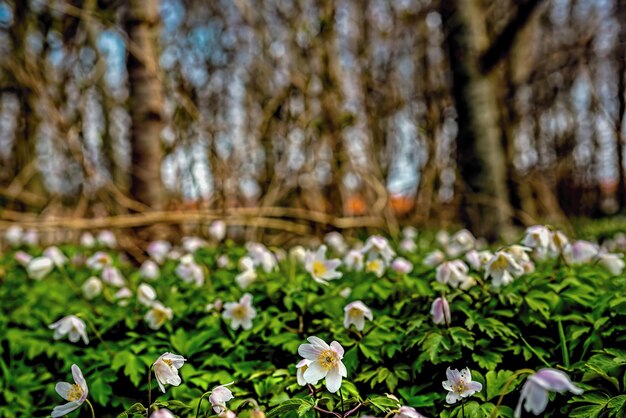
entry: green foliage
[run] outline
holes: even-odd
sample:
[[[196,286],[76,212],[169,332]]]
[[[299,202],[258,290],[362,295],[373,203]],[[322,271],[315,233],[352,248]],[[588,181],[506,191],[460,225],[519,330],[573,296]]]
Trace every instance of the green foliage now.
[[[238,301],[244,292],[233,281],[238,272],[235,261],[246,251],[231,244],[200,249],[194,256],[208,277],[202,288],[182,281],[175,275],[176,261],[167,261],[161,270],[161,278],[151,282],[162,304],[173,309],[173,319],[156,331],[149,328],[143,317],[148,310],[133,297],[125,307],[113,299],[117,289],[106,286],[102,295],[88,302],[79,291],[82,284],[96,272],[84,266],[69,265],[40,281],[31,280],[10,253],[0,258],[0,417],[44,416],[63,400],[53,390],[57,381],[71,381],[70,365],[76,362],[81,368],[89,386],[89,396],[99,417],[134,417],[140,412],[136,402],[147,403],[149,366],[165,351],[183,355],[189,360],[181,370],[183,384],[162,394],[152,378],[152,399],[182,417],[194,416],[201,394],[219,385],[234,381],[232,407],[247,417],[251,407],[243,401],[252,397],[270,417],[314,417],[316,407],[338,411],[342,402],[338,394],[328,394],[320,382],[313,397],[296,382],[297,349],[310,335],[318,336],[326,341],[338,340],[345,349],[344,362],[349,373],[341,389],[346,411],[362,403],[359,413],[383,416],[402,405],[411,405],[427,416],[461,417],[461,404],[447,405],[441,382],[446,380],[446,368],[470,367],[474,380],[483,383],[483,390],[463,405],[466,417],[512,416],[525,375],[513,375],[517,369],[563,368],[585,391],[581,396],[552,395],[545,416],[598,417],[625,417],[626,355],[626,277],[613,277],[598,266],[567,267],[551,261],[539,264],[534,272],[497,291],[474,272],[479,285],[468,290],[448,289],[434,280],[434,270],[421,267],[422,254],[407,256],[417,267],[407,276],[389,271],[380,279],[369,273],[344,272],[344,277],[325,286],[315,283],[299,265],[294,270],[287,259],[272,273],[259,272],[259,278],[245,292],[251,293],[257,313],[252,330],[232,330],[219,311],[205,309],[208,303]],[[90,345],[53,340],[48,325],[68,314],[79,314],[97,329],[103,341],[89,328]],[[343,307],[352,300],[361,300],[374,311],[374,320],[367,323],[363,332],[343,328]],[[429,314],[432,302],[444,290],[451,305],[452,319],[450,327],[433,324]],[[136,268],[114,256],[114,264],[121,269],[133,293],[142,281]],[[217,269],[216,258],[225,253],[232,259],[231,268]],[[65,247],[65,254],[89,256],[82,248]],[[353,289],[347,299],[339,294],[347,287]],[[204,414],[212,411],[206,401],[200,406]]]

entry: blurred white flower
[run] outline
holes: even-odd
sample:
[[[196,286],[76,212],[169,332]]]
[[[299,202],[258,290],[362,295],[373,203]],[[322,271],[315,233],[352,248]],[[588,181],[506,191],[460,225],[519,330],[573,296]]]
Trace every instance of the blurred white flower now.
[[[400,257],[394,259],[391,265],[392,270],[393,270],[398,273],[404,274],[408,274],[412,271],[413,267],[412,263],[408,260],[404,258]]]
[[[133,295],[132,291],[128,288],[126,287],[122,287],[121,289],[117,291],[114,295],[114,299],[119,303],[117,304],[123,307],[128,305],[130,301],[130,299]]]
[[[100,295],[103,289],[103,285],[100,279],[94,276],[92,276],[85,281],[81,287],[83,294],[87,300],[91,300]]]
[[[219,386],[215,388],[211,391],[211,395],[209,396],[209,400],[212,406],[215,413],[220,414],[226,410],[226,403],[234,398],[232,392],[226,387],[233,384],[233,382],[227,384]]]
[[[86,400],[88,393],[88,388],[86,382],[80,369],[75,363],[71,367],[73,378],[75,383],[61,382],[57,383],[55,387],[56,392],[64,399],[68,401],[68,403],[55,407],[50,415],[54,418],[62,417],[79,408]]]
[[[337,259],[326,259],[326,247],[322,244],[315,253],[308,251],[305,260],[305,269],[310,273],[312,278],[318,283],[326,285],[329,280],[334,280],[339,278],[343,275],[337,269],[341,263],[341,260]]]
[[[252,321],[256,316],[256,311],[254,307],[252,307],[252,295],[246,292],[238,302],[229,302],[224,304],[224,311],[222,315],[224,319],[230,319],[231,321],[230,325],[233,330],[237,330],[240,326],[243,330],[248,330],[252,328]]]
[[[549,228],[543,225],[535,225],[527,228],[525,232],[525,235],[522,241],[522,245],[532,249],[538,258],[543,259],[549,254],[552,233]]]
[[[215,241],[220,242],[226,237],[227,230],[227,226],[225,222],[221,220],[217,220],[212,222],[208,229],[209,236]]]
[[[114,249],[117,245],[117,240],[113,232],[109,230],[103,230],[98,233],[96,240],[99,245],[112,249]]]
[[[116,267],[108,266],[104,266],[101,276],[103,282],[115,287],[122,287],[125,285],[125,281],[120,271]]]
[[[464,398],[469,397],[482,390],[482,383],[472,381],[471,374],[469,368],[463,368],[460,372],[456,369],[451,369],[449,366],[446,371],[447,381],[442,382],[443,387],[448,391],[446,398],[446,402],[449,404],[453,404]]]
[[[54,268],[54,264],[53,260],[47,257],[44,256],[40,257],[32,258],[26,267],[28,275],[31,279],[37,280],[41,280],[51,272]]]
[[[497,251],[494,255],[488,262],[485,268],[485,279],[491,276],[494,287],[497,288],[512,283],[514,279],[524,274],[524,270],[515,260],[511,254],[505,251]]]
[[[149,244],[147,248],[147,252],[150,257],[159,264],[163,264],[172,246],[170,242],[163,240],[157,240],[159,241],[154,241]]]
[[[450,240],[450,236],[448,232],[444,230],[439,230],[436,234],[436,238],[435,236],[436,241],[441,247],[445,247],[449,241]]]
[[[257,274],[254,268],[250,268],[243,271],[236,276],[235,280],[241,289],[244,290],[248,287],[254,282],[255,282],[257,278]]]
[[[228,255],[222,254],[217,259],[217,266],[224,269],[227,268],[229,268],[231,263],[229,258]]]
[[[312,336],[307,339],[310,344],[301,344],[298,349],[299,355],[306,359],[311,361],[303,375],[304,380],[308,383],[315,384],[320,380],[325,378],[326,387],[329,392],[334,393],[340,389],[342,382],[342,377],[347,377],[347,371],[342,361],[344,350],[342,346],[335,340],[329,345],[319,338]]]
[[[395,414],[393,418],[426,418],[426,417],[418,412],[413,408],[412,407],[402,406],[399,410],[397,414]]]
[[[344,307],[344,326],[347,330],[352,323],[358,331],[363,331],[366,319],[371,321],[373,317],[372,311],[361,301],[355,301],[350,303]]]
[[[445,261],[445,255],[442,251],[438,250],[435,250],[427,254],[423,261],[423,265],[427,266],[428,267],[435,267],[439,265]]]
[[[562,252],[563,256],[568,264],[573,265],[578,265],[591,262],[599,253],[599,249],[595,244],[588,241],[579,240],[565,246]]]
[[[81,337],[85,344],[90,343],[86,332],[86,325],[83,320],[74,315],[68,315],[55,322],[48,327],[54,331],[53,339],[58,340],[67,335],[71,343],[76,343]]]
[[[254,261],[254,267],[261,266],[266,273],[273,271],[277,266],[277,262],[276,258],[272,252],[267,249],[263,244],[251,242],[246,244],[246,247],[248,251],[248,256]]]
[[[173,312],[171,308],[166,307],[157,301],[152,304],[150,309],[143,318],[148,324],[151,329],[156,330],[160,329],[167,321],[173,319]]]
[[[15,260],[21,265],[21,266],[26,267],[33,258],[31,255],[23,251],[17,251],[14,255]]]
[[[416,228],[411,226],[407,226],[403,228],[402,233],[403,238],[405,238],[413,240],[417,238],[418,232]]]
[[[465,253],[475,247],[476,240],[472,233],[466,229],[462,229],[457,232],[451,236],[449,240],[445,245],[446,253],[452,258],[457,257]]]
[[[156,300],[157,296],[156,290],[151,286],[145,283],[141,283],[137,290],[137,297],[139,302],[145,306],[150,307],[155,300]]]
[[[549,391],[561,393],[569,391],[577,395],[583,394],[583,390],[575,386],[564,372],[554,369],[543,368],[536,373],[528,377],[522,389],[519,401],[514,414],[515,418],[521,418],[522,403],[526,411],[531,412],[535,415],[541,414],[546,408],[549,398]]]
[[[176,418],[172,413],[172,412],[167,409],[163,408],[156,410],[150,415],[150,418]]]
[[[348,249],[348,247],[342,234],[338,232],[334,231],[329,233],[324,237],[324,241],[330,248],[332,250],[338,254],[342,255],[346,253]]]
[[[93,235],[89,232],[85,232],[81,235],[80,240],[80,245],[83,247],[88,248],[92,248],[96,245],[96,240]]]
[[[344,298],[348,298],[350,295],[352,291],[353,290],[349,287],[344,287],[346,288],[341,289],[339,293],[340,296]]]
[[[182,383],[178,370],[183,367],[186,360],[183,356],[167,352],[162,355],[154,362],[153,367],[154,371],[160,390],[164,393],[166,392],[164,384],[168,384],[174,386],[178,386]]]
[[[405,238],[400,241],[399,246],[400,250],[404,253],[412,253],[416,252],[417,248],[417,245],[413,239],[409,238]]]
[[[599,257],[599,264],[606,268],[610,273],[617,276],[621,274],[624,269],[626,265],[623,258],[623,254],[607,253],[602,253]]]
[[[39,239],[39,234],[36,230],[32,229],[28,229],[23,235],[22,238],[22,242],[27,245],[34,246],[38,245]]]
[[[483,270],[489,260],[493,257],[493,252],[486,250],[479,251],[475,250],[469,250],[465,255],[465,259],[472,268],[477,271]]]
[[[353,271],[362,271],[364,266],[364,257],[363,253],[359,250],[354,249],[349,251],[344,258],[344,264],[347,269]]]
[[[187,254],[181,258],[179,263],[175,271],[179,278],[188,283],[195,283],[196,286],[202,286],[204,283],[204,273],[200,265],[197,264],[191,254]]]
[[[440,324],[444,323],[446,324],[450,324],[451,318],[449,303],[445,297],[436,298],[431,307],[431,315],[435,324]]]
[[[455,288],[461,286],[462,289],[466,283],[470,283],[473,279],[467,274],[469,270],[468,266],[461,260],[453,260],[451,261],[444,262],[437,267],[436,272],[436,280],[441,283],[450,285]]]
[[[158,265],[155,261],[151,260],[147,260],[142,263],[140,270],[140,276],[144,279],[149,280],[153,280],[157,279],[160,275],[160,270]]]
[[[373,273],[378,277],[382,277],[386,269],[386,262],[381,258],[375,257],[369,258],[365,264],[365,271]]]
[[[366,255],[368,259],[372,259],[376,256],[380,256],[383,260],[386,265],[390,265],[389,264],[395,255],[395,251],[391,247],[389,241],[385,238],[378,235],[374,235],[369,237],[366,241],[364,246],[361,250],[362,253]]]
[[[45,249],[43,255],[51,259],[57,267],[63,267],[68,261],[68,259],[58,247],[53,246]]]
[[[11,246],[16,247],[22,244],[23,240],[23,234],[24,234],[23,230],[20,226],[16,225],[11,225],[6,231],[4,237],[6,242]]]
[[[555,257],[563,253],[563,251],[569,244],[569,240],[566,235],[562,232],[558,230],[553,231],[550,237],[550,244],[549,246],[551,254]]]
[[[110,255],[104,252],[98,251],[88,258],[86,262],[87,267],[96,270],[101,270],[106,266],[111,265],[112,259]]]
[[[197,237],[192,237],[186,236],[188,237],[183,237],[181,243],[183,248],[185,252],[192,254],[196,252],[199,249],[208,245],[204,239]]]
[[[289,253],[290,254],[290,258],[296,262],[296,263],[303,264],[305,260],[307,252],[305,248],[300,245],[299,245],[292,248],[291,249]]]

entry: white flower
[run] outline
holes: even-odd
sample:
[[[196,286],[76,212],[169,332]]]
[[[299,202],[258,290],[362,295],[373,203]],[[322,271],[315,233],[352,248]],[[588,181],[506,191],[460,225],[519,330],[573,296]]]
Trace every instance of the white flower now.
[[[460,287],[464,289],[474,284],[474,280],[467,274],[469,270],[468,266],[461,260],[454,260],[446,262],[439,265],[436,270],[436,280],[441,283],[448,284],[453,287]]]
[[[157,296],[155,289],[151,286],[145,283],[141,283],[138,288],[137,293],[138,301],[142,304],[149,307],[156,300]]]
[[[515,418],[521,417],[521,410],[523,402],[525,411],[531,412],[535,415],[541,414],[545,409],[549,400],[548,391],[563,393],[569,391],[577,395],[583,394],[583,390],[575,386],[564,372],[558,370],[545,368],[528,377],[522,389],[521,395],[514,414]]]
[[[31,279],[37,280],[41,280],[51,272],[54,268],[54,264],[53,260],[47,257],[43,256],[31,259],[26,268],[28,275]]]
[[[81,337],[85,344],[90,343],[86,333],[86,325],[83,320],[74,315],[69,315],[48,326],[54,331],[53,339],[58,340],[60,339],[67,334],[69,339],[72,343],[76,343]]]
[[[140,270],[140,276],[144,279],[149,280],[153,280],[157,279],[160,275],[160,271],[158,265],[155,261],[151,260],[147,260],[142,263]]]
[[[445,261],[445,255],[442,251],[438,250],[434,250],[428,254],[427,255],[424,259],[422,264],[428,267],[435,267],[439,265]]]
[[[298,349],[299,355],[306,359],[311,361],[311,363],[303,374],[304,380],[308,383],[315,384],[320,380],[324,378],[328,392],[335,393],[340,389],[342,381],[342,377],[347,377],[347,371],[342,361],[344,353],[344,349],[338,342],[334,341],[329,345],[319,338],[312,336],[307,339],[310,344],[301,344]]]
[[[299,264],[304,264],[307,252],[305,248],[300,245],[298,245],[292,248],[291,248],[289,252],[290,258],[294,261]]]
[[[201,267],[195,261],[191,254],[187,254],[180,259],[180,262],[176,268],[176,274],[184,281],[188,283],[195,283],[196,286],[202,286],[204,283],[204,273]]]
[[[75,363],[71,367],[73,378],[75,383],[61,382],[57,383],[55,387],[56,392],[64,399],[68,401],[66,404],[55,407],[50,415],[54,418],[64,416],[77,409],[85,402],[88,394],[88,387],[80,369]]]
[[[599,251],[597,246],[589,241],[579,240],[571,244],[566,245],[562,252],[567,263],[571,265],[578,265],[588,263],[592,261],[597,256]]]
[[[226,237],[227,227],[225,222],[221,220],[217,220],[212,222],[208,229],[209,236],[214,240],[220,242]]]
[[[549,244],[550,252],[554,255],[552,256],[557,256],[562,253],[565,247],[569,245],[569,240],[565,234],[557,230],[552,232],[550,242],[550,246]]]
[[[387,266],[391,261],[395,255],[395,251],[391,247],[387,239],[378,235],[374,235],[369,237],[366,241],[364,246],[361,250],[363,254],[367,254],[370,259],[375,255],[381,256]]]
[[[63,267],[67,263],[68,259],[59,248],[54,246],[44,249],[43,255],[51,259],[57,267]]]
[[[218,386],[212,390],[209,400],[213,407],[215,413],[220,414],[226,410],[226,403],[234,398],[233,393],[226,387],[233,384],[235,382],[232,382],[225,385]]]
[[[407,253],[412,253],[416,251],[417,250],[417,246],[414,240],[410,238],[405,238],[400,241],[399,246],[402,252]]]
[[[109,266],[105,266],[102,272],[101,276],[103,281],[108,284],[115,287],[122,287],[125,285],[125,281],[120,271],[115,267]]]
[[[491,276],[494,287],[498,288],[503,285],[508,285],[516,278],[520,276],[524,273],[524,269],[515,261],[512,255],[505,251],[497,251],[494,255],[488,262],[485,268],[485,279]]]
[[[15,260],[21,265],[25,268],[33,258],[31,255],[23,251],[17,251],[14,255]]]
[[[371,321],[373,317],[372,311],[361,301],[355,301],[350,303],[344,307],[344,326],[347,330],[352,323],[358,331],[362,331],[364,327],[366,319]]]
[[[133,295],[132,291],[128,288],[127,287],[123,287],[118,291],[114,294],[114,299],[117,300],[119,305],[122,306],[127,306],[130,300],[130,299]]]
[[[167,321],[173,319],[173,312],[171,308],[166,307],[157,301],[152,304],[151,308],[144,317],[144,319],[148,324],[149,327],[154,330],[160,329]]]
[[[352,291],[353,290],[349,287],[347,287],[340,290],[339,295],[344,298],[348,298],[350,295]]]
[[[453,404],[464,398],[466,398],[473,395],[473,394],[482,390],[482,384],[478,382],[473,382],[471,379],[471,374],[469,368],[463,368],[460,372],[456,369],[453,370],[448,367],[446,373],[447,381],[442,382],[443,388],[449,391],[446,397],[446,403]]]
[[[386,264],[384,260],[375,256],[371,257],[373,258],[369,258],[365,264],[365,271],[373,273],[378,277],[382,277],[386,269]]]
[[[451,321],[451,316],[450,312],[449,303],[445,297],[438,297],[433,303],[431,307],[431,315],[435,324],[440,324],[444,323],[449,325]]]
[[[266,273],[273,271],[277,266],[277,262],[276,258],[272,252],[267,249],[263,244],[257,243],[247,243],[246,247],[248,251],[248,254],[254,262],[254,266],[261,266]]]
[[[305,268],[316,282],[326,285],[328,281],[340,278],[342,274],[336,270],[342,262],[338,259],[331,259],[327,260],[325,255],[326,251],[326,247],[322,244],[315,253],[308,251],[305,260]]]
[[[223,254],[224,255],[220,255],[217,259],[217,266],[220,268],[229,268],[230,264],[230,259],[227,255]]]
[[[399,410],[397,414],[395,414],[393,418],[425,418],[425,416],[416,411],[413,407],[402,406]]]
[[[304,374],[312,362],[311,360],[306,359],[302,359],[301,361],[297,363],[296,367],[297,371],[296,378],[297,376],[297,383],[301,386],[306,386],[307,382],[304,378]],[[312,383],[313,384],[317,384],[317,380],[316,382]]]
[[[334,231],[329,233],[324,237],[324,241],[332,250],[341,255],[345,254],[348,250],[348,246],[345,241],[343,235],[338,232]]]
[[[100,279],[94,276],[92,276],[85,281],[81,287],[83,294],[87,300],[91,300],[100,295],[103,289],[103,285]]]
[[[611,274],[616,275],[620,275],[625,268],[626,264],[623,259],[623,254],[604,253],[599,256],[599,264],[606,268]]]
[[[411,226],[407,226],[403,228],[402,233],[403,238],[405,238],[413,240],[417,238],[418,233],[417,229]]]
[[[154,371],[160,390],[164,393],[166,392],[164,384],[168,384],[174,386],[179,386],[182,381],[179,375],[178,369],[182,368],[186,360],[183,356],[167,352],[162,355],[154,362],[153,367]]]
[[[252,306],[252,295],[246,292],[238,302],[227,302],[224,306],[223,318],[232,320],[230,325],[233,330],[237,330],[241,326],[244,330],[248,330],[252,328],[252,319],[256,317],[256,311]]]
[[[535,226],[528,227],[525,232],[525,236],[522,241],[522,245],[530,248],[534,250],[536,255],[540,258],[546,257],[550,249],[551,237],[552,233],[545,225],[533,225]]]
[[[253,267],[252,269],[247,269],[242,272],[235,277],[235,280],[242,290],[244,290],[248,287],[254,282],[255,282],[257,278],[257,274]]]
[[[344,258],[344,264],[348,270],[355,271],[362,271],[364,266],[364,256],[362,252],[358,250],[350,250]]]
[[[445,245],[447,254],[452,258],[457,257],[465,253],[471,249],[475,247],[476,240],[472,233],[466,229],[462,229],[454,234]]]
[[[401,257],[397,257],[399,258],[394,259],[391,265],[392,270],[393,270],[398,273],[405,274],[407,274],[412,271],[413,267],[412,263],[406,259]]]
[[[450,236],[448,232],[444,230],[439,230],[436,234],[436,241],[440,246],[445,247],[449,241],[450,240]]]
[[[110,255],[104,252],[98,251],[86,260],[86,265],[90,268],[96,270],[100,270],[112,263],[112,260]]]
[[[487,250],[478,251],[476,250],[471,250],[465,254],[465,259],[470,265],[473,269],[479,271],[483,269],[489,260],[493,257],[493,253]]]
[[[150,257],[159,264],[163,264],[172,246],[170,242],[163,240],[157,240],[159,241],[154,241],[149,244],[147,248],[147,252]]]
[[[117,240],[113,232],[109,230],[103,230],[98,233],[96,240],[99,245],[109,248],[114,249],[117,245]]]
[[[150,418],[175,418],[175,417],[170,410],[163,408],[161,409],[155,410],[150,416]]]
[[[193,254],[199,249],[203,247],[207,246],[207,242],[203,239],[198,237],[182,237],[182,246],[185,252]]]
[[[237,416],[233,411],[229,410],[226,410],[217,415],[220,418],[237,418]],[[253,414],[254,416],[254,411]]]
[[[80,245],[86,248],[92,248],[96,245],[96,241],[93,235],[89,232],[85,232],[81,235],[80,240]]]
[[[21,245],[23,238],[23,230],[20,226],[16,225],[12,225],[6,230],[4,238],[7,243],[11,246],[15,247]]]
[[[29,229],[23,234],[22,239],[23,243],[27,245],[34,246],[38,244],[39,239],[39,235],[37,231],[33,229]]]

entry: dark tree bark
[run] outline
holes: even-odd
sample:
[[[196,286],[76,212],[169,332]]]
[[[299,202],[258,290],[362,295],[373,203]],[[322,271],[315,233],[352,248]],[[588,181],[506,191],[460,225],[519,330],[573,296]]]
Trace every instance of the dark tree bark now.
[[[156,46],[159,22],[158,0],[130,0],[126,23],[126,29],[130,43],[127,65],[130,89],[129,106],[132,124],[131,135],[132,154],[131,183],[131,193],[135,199],[155,210],[164,209],[164,190],[160,175],[163,152],[160,137],[164,125],[163,116],[163,99],[162,86],[159,75],[158,58]]]

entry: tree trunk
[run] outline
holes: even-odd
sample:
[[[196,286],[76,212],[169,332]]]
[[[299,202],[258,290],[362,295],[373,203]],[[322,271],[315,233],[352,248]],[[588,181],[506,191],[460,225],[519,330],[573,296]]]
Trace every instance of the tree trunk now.
[[[160,137],[164,124],[162,111],[164,102],[161,82],[159,77],[158,56],[156,47],[159,19],[158,0],[130,0],[129,11],[126,22],[126,29],[130,43],[127,65],[130,89],[129,107],[132,124],[131,133],[131,193],[135,199],[155,210],[164,209],[164,190],[160,175],[163,152]]]
[[[453,94],[455,100],[459,127],[457,145],[457,161],[461,178],[461,196],[462,218],[475,233],[491,239],[497,238],[510,229],[511,217],[506,175],[506,157],[503,149],[497,98],[497,73],[482,74],[480,66],[480,52],[486,50],[488,40],[486,32],[484,15],[477,0],[442,0],[442,13],[445,28],[449,34],[448,49],[452,74]]]

